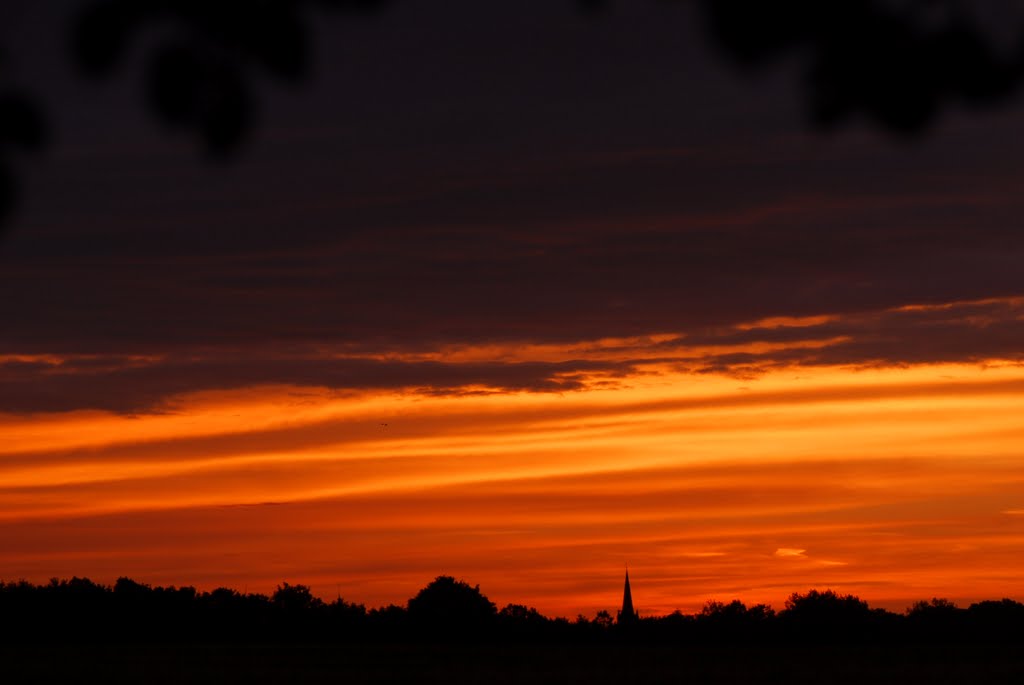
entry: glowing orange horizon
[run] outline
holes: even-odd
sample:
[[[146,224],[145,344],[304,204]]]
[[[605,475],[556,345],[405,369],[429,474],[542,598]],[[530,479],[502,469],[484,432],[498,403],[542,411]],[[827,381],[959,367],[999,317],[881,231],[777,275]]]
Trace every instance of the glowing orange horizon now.
[[[914,600],[942,596],[961,601],[1024,595],[1024,582],[1017,570],[1024,551],[1024,472],[1021,461],[1024,367],[992,360],[983,364],[920,365],[906,368],[781,367],[753,379],[657,369],[564,395],[522,392],[435,396],[417,393],[337,393],[277,386],[182,396],[172,413],[128,417],[98,412],[0,417],[0,575],[7,579],[87,576],[104,583],[124,574],[142,582],[271,591],[281,581],[308,583],[322,597],[342,596],[372,606],[403,602],[436,575],[449,573],[478,584],[496,603],[527,603],[547,614],[573,616],[615,606],[624,563],[629,561],[638,611],[647,615],[696,610],[710,598],[780,605],[789,593],[816,587],[854,593],[876,605],[900,610]]]

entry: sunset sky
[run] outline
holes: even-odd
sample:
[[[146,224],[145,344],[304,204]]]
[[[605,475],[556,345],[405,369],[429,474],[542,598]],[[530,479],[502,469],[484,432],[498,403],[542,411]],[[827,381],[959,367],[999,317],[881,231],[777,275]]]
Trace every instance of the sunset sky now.
[[[790,592],[831,588],[897,611],[925,598],[1024,600],[1024,134],[1024,110],[1014,100],[985,109],[945,101],[933,123],[913,136],[893,133],[859,112],[828,132],[810,125],[802,52],[745,70],[715,42],[694,2],[621,1],[589,14],[570,1],[397,0],[370,17],[308,10],[313,77],[295,85],[252,71],[259,106],[251,137],[234,157],[212,164],[188,134],[166,128],[145,108],[140,81],[148,51],[171,26],[140,35],[110,79],[83,78],[63,46],[79,2],[24,3],[3,25],[9,79],[33,87],[50,120],[52,142],[43,155],[16,160],[20,207],[0,236],[0,580],[81,576],[270,593],[282,580],[370,606],[401,604],[438,574],[463,577],[501,606],[514,601],[563,617],[617,609],[627,563],[640,615],[697,611],[708,599],[782,605]],[[982,12],[974,18],[998,48],[1000,23]]]

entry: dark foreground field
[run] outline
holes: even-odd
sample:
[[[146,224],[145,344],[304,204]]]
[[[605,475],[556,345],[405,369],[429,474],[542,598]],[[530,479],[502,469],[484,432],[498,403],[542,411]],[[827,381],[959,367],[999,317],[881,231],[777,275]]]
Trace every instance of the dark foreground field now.
[[[499,685],[506,683],[1024,683],[1024,650],[1013,647],[903,647],[896,650],[878,647],[762,648],[689,648],[618,646],[459,646],[205,646],[173,646],[75,647],[0,647],[0,682],[13,683],[468,683]]]

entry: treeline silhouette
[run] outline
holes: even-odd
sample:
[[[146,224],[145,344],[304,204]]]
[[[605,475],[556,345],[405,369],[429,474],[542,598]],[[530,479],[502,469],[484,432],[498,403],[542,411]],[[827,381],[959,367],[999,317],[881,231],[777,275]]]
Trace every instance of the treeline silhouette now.
[[[241,593],[224,587],[203,593],[192,587],[152,587],[122,577],[111,587],[77,577],[36,585],[23,581],[0,583],[0,637],[6,644],[103,643],[175,644],[198,643],[360,643],[448,642],[453,643],[624,643],[708,645],[921,644],[1020,644],[1024,619],[1024,604],[1008,599],[978,602],[962,609],[943,599],[918,602],[902,614],[874,608],[855,596],[815,590],[791,595],[780,612],[761,604],[749,607],[739,601],[707,603],[698,614],[674,613],[620,624],[605,610],[593,617],[550,618],[525,605],[509,604],[500,610],[475,586],[449,576],[439,576],[402,606],[391,605],[372,609],[340,599],[324,602],[303,585],[281,584],[272,595]]]

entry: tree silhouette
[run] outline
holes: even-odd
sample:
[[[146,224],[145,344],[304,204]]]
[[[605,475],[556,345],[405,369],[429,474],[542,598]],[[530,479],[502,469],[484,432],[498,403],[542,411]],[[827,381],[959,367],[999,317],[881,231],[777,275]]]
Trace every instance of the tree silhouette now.
[[[493,627],[497,613],[496,605],[480,592],[479,586],[471,586],[465,582],[449,576],[439,576],[408,601],[408,611],[410,619],[418,628],[427,630],[439,637],[466,636],[475,634]]]
[[[314,596],[308,586],[302,585],[291,585],[286,582],[278,586],[271,598],[272,603],[281,610],[288,612],[298,612],[321,608],[325,605],[322,600]]]
[[[988,600],[972,604],[967,611],[967,624],[970,631],[975,637],[988,642],[1010,642],[1019,646],[1021,626],[1024,626],[1024,604],[1010,599],[1006,598],[1000,600]]]
[[[907,611],[908,622],[918,637],[926,641],[932,641],[956,639],[962,639],[967,611],[959,608],[952,602],[946,599],[934,598],[929,601],[920,601],[911,606]]]
[[[727,603],[712,601],[706,603],[696,618],[696,628],[700,635],[701,640],[713,642],[720,641],[730,641],[737,642],[761,639],[767,625],[775,615],[771,607],[761,604],[749,608],[738,599]]]
[[[498,614],[497,624],[502,638],[508,640],[534,640],[546,638],[550,631],[550,622],[548,618],[539,613],[537,609],[520,604],[507,604]]]
[[[805,594],[794,593],[787,599],[785,608],[779,615],[784,627],[793,637],[810,642],[824,642],[839,641],[846,642],[871,641],[889,633],[893,628],[893,621],[899,618],[887,612],[871,610],[866,602],[853,595],[840,595],[831,590],[822,591],[811,590]]]

